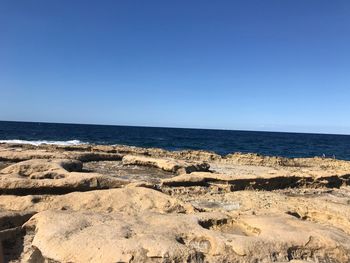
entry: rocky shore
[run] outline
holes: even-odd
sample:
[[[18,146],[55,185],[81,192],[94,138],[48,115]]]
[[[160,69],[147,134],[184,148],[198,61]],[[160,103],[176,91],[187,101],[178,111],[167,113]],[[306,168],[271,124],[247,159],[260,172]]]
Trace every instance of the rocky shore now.
[[[123,146],[80,145],[72,146],[0,144],[0,239],[2,244],[3,262],[350,262],[350,162],[324,158],[297,158],[293,159],[236,153],[224,156],[202,151],[171,151]]]

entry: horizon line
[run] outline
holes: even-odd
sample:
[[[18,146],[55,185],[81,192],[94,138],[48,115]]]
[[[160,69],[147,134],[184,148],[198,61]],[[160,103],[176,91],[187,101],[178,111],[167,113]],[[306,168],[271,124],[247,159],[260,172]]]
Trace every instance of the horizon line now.
[[[34,121],[12,120],[0,120],[0,122],[9,122],[32,123],[37,123],[52,124],[75,125],[81,125],[104,126],[126,127],[145,128],[152,128],[175,129],[181,129],[204,130],[230,131],[245,132],[257,132],[276,133],[299,134],[322,135],[331,135],[346,136],[350,136],[350,134],[336,133],[309,132],[284,131],[259,130],[239,129],[212,128],[187,127],[182,127],[162,126],[158,126],[136,125],[114,124],[108,124],[86,123],[64,122],[60,122],[38,121]]]

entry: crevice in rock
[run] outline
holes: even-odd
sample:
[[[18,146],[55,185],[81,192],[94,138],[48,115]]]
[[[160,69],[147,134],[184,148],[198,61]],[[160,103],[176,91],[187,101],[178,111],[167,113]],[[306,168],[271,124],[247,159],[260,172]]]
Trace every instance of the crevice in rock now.
[[[84,192],[97,190],[112,189],[108,187],[101,187],[98,182],[96,186],[97,187],[93,187],[87,186],[85,187],[81,186],[77,188],[73,187],[66,187],[48,188],[44,187],[32,188],[25,188],[5,189],[0,189],[0,195],[16,195],[20,196],[29,195],[62,195],[74,192]]]
[[[249,231],[232,219],[224,218],[220,219],[212,219],[200,220],[198,223],[204,228],[209,230],[216,231],[228,234],[232,234],[242,236],[248,236],[253,234]]]
[[[305,220],[308,218],[305,216],[300,215],[298,212],[292,211],[287,211],[286,214],[290,215],[298,219]]]
[[[228,219],[226,218],[222,218],[224,219],[213,219],[199,220],[199,222],[198,222],[203,228],[210,229],[214,226],[220,226],[228,223]]]
[[[21,213],[11,212],[5,212],[9,214],[1,215],[0,220],[0,225],[2,230],[0,232],[0,245],[2,245],[4,256],[4,262],[8,262],[13,261],[18,262],[22,262],[21,256],[26,246],[25,242],[26,234],[26,230],[21,226],[26,222],[36,213],[34,212],[25,212]],[[34,262],[41,262],[39,261],[31,261]]]

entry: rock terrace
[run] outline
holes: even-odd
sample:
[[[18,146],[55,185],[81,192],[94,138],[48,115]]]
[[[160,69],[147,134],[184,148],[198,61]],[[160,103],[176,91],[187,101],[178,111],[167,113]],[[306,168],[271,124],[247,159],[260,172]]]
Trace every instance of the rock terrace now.
[[[236,153],[224,156],[202,151],[170,151],[122,146],[83,145],[71,146],[0,144],[0,237],[4,262],[350,262],[350,162],[323,158],[297,158],[293,159]]]

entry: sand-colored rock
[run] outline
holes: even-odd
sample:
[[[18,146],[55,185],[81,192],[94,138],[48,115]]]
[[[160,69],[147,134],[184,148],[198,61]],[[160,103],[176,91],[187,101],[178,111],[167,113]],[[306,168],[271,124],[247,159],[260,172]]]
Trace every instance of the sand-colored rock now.
[[[196,171],[208,171],[210,166],[207,162],[190,162],[179,160],[172,159],[168,158],[155,158],[137,155],[127,155],[123,157],[122,161],[124,165],[136,165],[156,167],[163,170],[176,173],[190,173]]]
[[[244,217],[236,221],[224,215],[216,214],[188,215],[178,214],[170,215],[146,212],[136,215],[129,216],[123,213],[105,213],[57,211],[45,211],[35,215],[24,225],[28,234],[33,236],[32,246],[36,259],[49,260],[60,262],[166,262],[259,262],[286,261],[294,259],[314,260],[337,259],[345,262],[349,261],[350,243],[347,235],[337,230],[330,231],[321,226],[301,221],[289,216]],[[29,253],[21,257],[34,258]]]
[[[123,180],[98,174],[88,173],[79,173],[71,172],[68,177],[57,179],[32,179],[13,177],[8,176],[6,179],[1,176],[0,181],[0,194],[16,194],[20,195],[29,194],[60,194],[67,193],[75,191],[85,191],[97,189],[101,189],[116,188],[121,187],[129,182],[124,180]]]
[[[186,192],[185,190],[189,188],[178,190],[172,189],[173,196],[187,203],[191,203],[194,207],[200,211],[213,212],[222,212],[227,213],[233,216],[277,214],[279,215],[288,214],[300,220],[312,222],[326,226],[339,229],[346,233],[350,236],[350,186],[338,188],[331,190],[327,188],[316,189],[304,188],[289,188],[277,191],[260,191],[248,190],[228,192],[220,191],[204,191],[200,189],[202,187],[194,187]]]
[[[24,146],[19,147],[15,145],[5,145],[1,144],[0,147],[0,161],[11,161],[16,162],[35,159],[71,159],[78,160],[83,162],[90,161],[115,160],[122,160],[122,155],[116,153],[93,151],[88,151],[89,148],[86,148],[86,151],[72,151],[60,149],[56,149],[51,146],[34,147]]]
[[[121,178],[132,181],[134,183],[150,183],[154,185],[159,184],[161,179],[169,178],[177,175],[172,172],[165,171],[155,167],[146,166],[130,165],[123,165],[121,161],[100,161],[96,162],[84,162],[84,171],[94,172],[109,175],[115,177]]]
[[[222,161],[226,163],[245,165],[266,166],[272,167],[281,166],[289,166],[291,167],[296,166],[300,166],[300,164],[296,159],[292,158],[287,158],[275,156],[265,156],[253,153],[232,153],[234,154],[229,154],[224,157]],[[306,158],[309,159],[311,158]]]
[[[43,194],[48,193],[53,194],[62,193],[66,193],[74,191],[84,191],[98,189],[117,188],[128,183],[128,181],[108,176],[95,173],[69,172],[71,170],[77,170],[81,169],[81,165],[79,162],[70,160],[31,160],[18,163],[11,166],[7,167],[0,171],[0,194]]]
[[[235,153],[227,155],[220,160],[224,163],[244,165],[262,166],[273,167],[291,167],[308,168],[312,167],[321,169],[325,170],[330,168],[345,169],[350,169],[350,161],[339,160],[330,158],[315,157],[313,158],[288,158],[276,156],[264,156],[259,154],[251,153]]]
[[[0,240],[4,240],[1,236],[1,231],[8,229],[9,229],[22,226],[25,222],[29,220],[35,213],[34,212],[26,211],[20,211],[16,212],[12,211],[8,211],[1,209],[0,216]]]
[[[229,191],[234,191],[247,189],[270,190],[287,188],[291,187],[312,186],[329,186],[338,187],[349,184],[350,175],[325,175],[313,176],[309,174],[297,173],[299,174],[291,174],[283,172],[275,173],[264,173],[260,175],[235,175],[201,172],[194,172],[190,174],[184,174],[174,177],[161,180],[163,186],[174,187],[199,186],[209,186],[213,184],[217,184],[226,185]]]
[[[125,187],[127,188],[99,190],[84,192],[75,192],[63,195],[31,195],[21,196],[9,195],[0,197],[0,210],[25,211],[33,211],[38,212],[48,210],[62,210],[83,211],[106,212],[124,212],[130,214],[142,211],[153,211],[161,213],[189,213],[195,211],[190,204],[186,204],[176,199],[155,190],[141,187]]]
[[[218,203],[232,203],[239,204],[239,209],[235,210],[241,213],[245,211],[249,213],[255,212],[255,214],[264,213],[287,213],[301,220],[315,222],[327,226],[331,226],[340,229],[350,235],[350,188],[348,186],[343,188],[330,191],[326,189],[317,190],[313,189],[288,189],[281,191],[268,192],[264,191],[242,191],[226,193],[224,197],[216,196],[215,201]],[[197,199],[202,199],[206,201],[207,197],[201,197],[197,196]]]
[[[222,164],[237,165],[245,165],[271,167],[296,168],[316,168],[319,170],[333,168],[345,170],[350,170],[350,161],[346,161],[327,158],[316,157],[312,158],[288,158],[272,156],[265,156],[253,153],[233,153],[225,156],[221,156],[212,152],[198,150],[169,151],[157,148],[145,148],[121,145],[91,145],[87,144],[70,146],[50,145],[43,145],[37,146],[21,144],[0,143],[0,160],[9,161],[20,161],[32,159],[74,159],[84,161],[119,160],[126,155],[139,155],[157,158],[167,158],[179,160],[196,161]]]
[[[63,153],[55,152],[51,152],[43,149],[39,149],[27,150],[21,148],[15,147],[4,147],[4,145],[0,145],[0,160],[3,161],[7,161],[18,162],[33,159],[65,159],[65,154]]]
[[[66,146],[46,145],[39,146],[42,148],[48,149],[56,151],[59,150],[68,151],[86,151],[97,152],[114,153],[118,153],[122,155],[140,155],[152,157],[157,158],[169,158],[185,160],[192,161],[208,161],[220,160],[222,157],[216,153],[207,151],[199,150],[190,150],[174,151],[170,151],[159,148],[145,148],[132,146],[122,145],[88,145],[84,145]]]
[[[62,159],[60,160],[37,160],[33,159],[35,160],[30,160],[17,163],[9,166],[1,170],[0,171],[0,176],[5,176],[11,174],[15,174],[23,177],[27,177],[31,179],[46,179],[44,178],[53,179],[64,178],[67,174],[67,172],[81,172],[83,166],[81,162],[77,160]]]
[[[286,158],[237,153],[225,156],[203,151],[171,151],[124,146],[86,145],[63,146],[49,145],[34,146],[30,145],[0,144],[0,208],[0,238],[4,240],[5,260],[11,262],[115,262],[119,260],[123,262],[321,262],[349,262],[350,226],[350,162],[323,158]],[[34,214],[22,229],[21,224],[26,221]]]
[[[286,251],[286,257],[284,260],[299,259],[319,261],[326,260],[337,260],[340,262],[348,262],[350,259],[350,241],[349,236],[340,230],[333,228],[326,228],[320,225],[296,219],[290,216],[282,216],[268,215],[262,216],[253,215],[249,216],[241,216],[238,221],[248,229],[258,234],[254,239],[263,240],[264,243],[275,244],[274,248],[263,246],[259,248],[261,252],[270,254],[273,250],[278,251]],[[236,250],[239,254],[250,255],[254,257],[258,254],[256,244],[254,241],[247,239],[242,239],[238,246],[240,250]],[[282,260],[277,258],[276,254],[272,253],[269,260]]]
[[[9,262],[10,260],[18,255],[18,251],[22,250],[24,245],[22,239],[24,232],[22,225],[32,217],[34,213],[29,211],[20,212],[6,211],[1,210],[0,215],[0,262]]]

